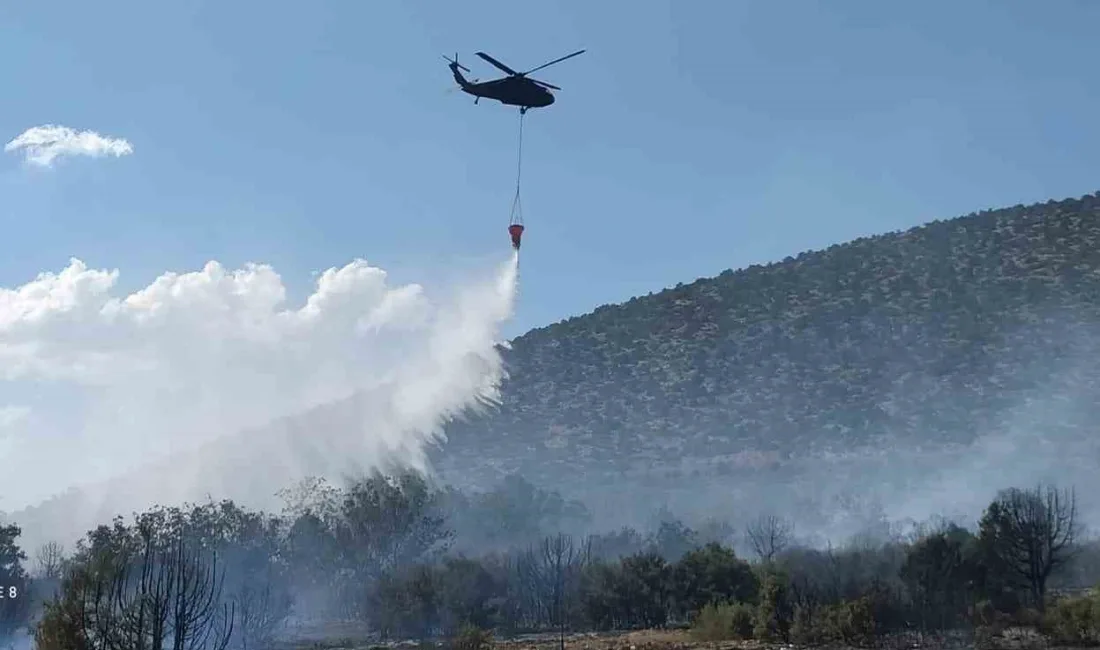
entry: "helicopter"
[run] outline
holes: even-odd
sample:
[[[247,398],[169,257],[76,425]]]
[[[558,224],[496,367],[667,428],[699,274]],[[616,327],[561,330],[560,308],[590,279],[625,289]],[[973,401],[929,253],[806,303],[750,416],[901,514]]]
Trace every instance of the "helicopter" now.
[[[549,89],[562,90],[554,85],[527,77],[528,74],[581,54],[587,51],[583,49],[539,66],[525,72],[518,72],[484,52],[476,52],[476,55],[507,74],[507,77],[481,82],[467,80],[460,71],[471,72],[468,68],[459,63],[457,52],[454,59],[442,56],[447,61],[455,79],[462,91],[475,97],[475,105],[481,98],[494,99],[506,105],[518,106],[522,115],[530,108],[550,106],[556,99]]]

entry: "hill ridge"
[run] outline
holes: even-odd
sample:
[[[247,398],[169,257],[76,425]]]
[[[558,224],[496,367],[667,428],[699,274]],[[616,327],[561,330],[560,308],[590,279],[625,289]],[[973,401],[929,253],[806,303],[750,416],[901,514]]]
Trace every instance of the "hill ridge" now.
[[[647,298],[657,298],[668,293],[693,287],[698,284],[725,277],[764,272],[795,262],[805,262],[804,258],[824,255],[834,250],[869,242],[903,238],[907,235],[939,226],[970,220],[995,217],[1007,212],[1018,213],[1047,207],[1081,203],[1087,205],[1100,204],[1100,190],[1082,195],[1078,198],[1054,199],[1031,204],[1016,204],[1010,207],[980,210],[953,217],[935,219],[907,228],[858,237],[854,239],[829,245],[823,248],[807,249],[771,262],[750,264],[744,267],[724,269],[714,276],[701,276],[690,282],[678,282],[674,285],[629,298],[620,302],[602,304],[583,314],[573,315],[543,326],[535,327],[512,339],[512,343],[551,329],[557,326],[592,316],[604,310],[613,310]]]
[[[499,412],[448,426],[449,442],[433,456],[458,482],[519,471],[568,490],[599,475],[620,476],[650,465],[699,467],[707,459],[723,458],[709,475],[790,464],[798,460],[902,445],[940,449],[969,446],[1029,396],[1063,374],[1096,391],[1094,402],[1100,403],[1100,376],[1074,363],[1096,349],[1093,327],[1100,314],[1100,200],[1099,192],[1077,198],[985,210],[838,244],[671,287],[532,330],[512,340],[505,354],[509,370]],[[1056,425],[1082,433],[1079,418]]]

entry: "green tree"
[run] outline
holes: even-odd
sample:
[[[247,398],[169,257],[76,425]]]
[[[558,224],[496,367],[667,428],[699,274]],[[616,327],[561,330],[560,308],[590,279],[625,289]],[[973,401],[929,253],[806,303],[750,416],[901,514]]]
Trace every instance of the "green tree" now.
[[[86,631],[87,602],[86,598],[91,580],[87,566],[78,565],[72,568],[62,579],[57,595],[45,604],[42,615],[35,629],[34,637],[36,650],[90,650],[94,647]]]
[[[910,548],[899,575],[905,583],[923,627],[935,629],[946,629],[957,623],[960,615],[972,600],[972,586],[977,576],[976,567],[967,552],[967,547],[975,542],[972,534],[961,527],[953,525],[945,530],[934,533],[919,540]]]
[[[25,626],[29,619],[30,607],[29,579],[23,564],[28,558],[17,542],[22,531],[17,525],[0,526],[0,587],[3,591],[0,595],[0,641],[7,639],[19,629]]]
[[[671,591],[671,568],[661,555],[653,553],[643,553],[623,558],[622,563],[622,584],[623,594],[631,614],[630,619],[637,625],[647,628],[661,627],[668,621]]]
[[[486,492],[468,496],[449,489],[446,493],[447,508],[450,518],[448,522],[461,532],[459,541],[465,550],[497,550],[537,543],[550,534],[579,528],[590,521],[590,514],[581,502],[566,499],[558,492],[538,488],[521,476],[513,474],[508,476],[495,488]]]
[[[492,627],[497,621],[499,603],[503,594],[503,589],[480,561],[462,557],[444,559],[439,576],[442,617],[442,627],[445,634],[452,634],[458,631],[464,626],[471,626],[482,629]]]
[[[639,553],[622,559],[618,562],[598,561],[587,566],[582,576],[581,599],[585,617],[591,624],[600,629],[626,629],[644,627],[658,627],[667,623],[670,607],[672,570],[660,555],[653,553]]]
[[[372,584],[366,604],[366,619],[383,638],[398,637],[424,639],[436,632],[440,626],[440,586],[439,573],[434,566],[423,564],[403,567],[378,577]]]
[[[437,494],[419,473],[407,472],[395,476],[385,476],[379,473],[348,486],[341,495],[340,514],[336,535],[341,548],[346,549],[352,554],[352,562],[377,573],[420,560],[432,553],[446,550],[454,535],[445,525]]]
[[[324,540],[325,547],[338,552],[338,557],[327,569],[334,578],[334,602],[343,616],[363,615],[370,584],[381,576],[439,556],[448,548],[453,538],[453,532],[446,526],[439,492],[433,489],[421,475],[411,471],[391,476],[377,473],[346,486],[335,498],[338,503],[328,527],[332,538]]]
[[[674,595],[677,612],[682,618],[695,613],[707,604],[721,602],[755,602],[758,588],[758,581],[749,564],[737,557],[733,550],[711,542],[702,548],[687,552],[673,568]]]
[[[631,527],[624,527],[619,530],[590,536],[588,542],[593,557],[608,560],[619,560],[624,557],[641,552],[645,546],[645,540],[641,533]]]
[[[581,576],[581,596],[582,610],[586,621],[595,628],[601,630],[622,629],[628,627],[628,611],[620,588],[622,568],[620,561],[597,560],[586,567]]]
[[[699,547],[697,532],[692,529],[679,520],[666,515],[658,524],[656,529],[651,537],[649,546],[652,552],[657,554],[669,562],[677,561],[690,551]]]

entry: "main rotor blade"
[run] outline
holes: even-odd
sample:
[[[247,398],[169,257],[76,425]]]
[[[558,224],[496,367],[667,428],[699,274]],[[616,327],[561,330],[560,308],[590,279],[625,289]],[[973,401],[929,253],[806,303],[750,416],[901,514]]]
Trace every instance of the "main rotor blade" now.
[[[554,60],[522,73],[524,76],[552,65],[584,53],[587,50],[583,49],[573,53]]]
[[[561,88],[557,86],[538,80],[529,78],[529,80],[541,86],[552,89],[557,90],[561,90]]]
[[[476,55],[485,60],[499,69],[510,75],[519,76],[519,73],[500,62],[484,52],[476,52]]]

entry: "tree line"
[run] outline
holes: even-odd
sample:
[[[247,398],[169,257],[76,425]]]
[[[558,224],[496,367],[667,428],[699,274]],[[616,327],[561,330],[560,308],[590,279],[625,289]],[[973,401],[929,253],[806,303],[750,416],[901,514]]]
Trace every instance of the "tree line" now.
[[[413,474],[375,475],[338,488],[313,480],[283,494],[287,508],[279,515],[249,511],[230,501],[154,509],[92,529],[69,554],[56,543],[36,549],[32,560],[18,547],[19,528],[0,527],[0,586],[16,587],[20,597],[0,600],[0,640],[29,625],[40,650],[213,649],[266,647],[292,621],[311,617],[365,622],[382,639],[455,638],[479,629],[505,635],[536,631],[614,630],[687,626],[701,639],[751,638],[809,644],[839,641],[863,646],[890,634],[965,632],[991,635],[1010,625],[1029,624],[1065,641],[1100,641],[1100,601],[1088,593],[1066,595],[1069,587],[1091,586],[1100,576],[1100,547],[1082,538],[1075,492],[1050,486],[1000,491],[971,529],[951,522],[932,523],[911,537],[861,537],[842,547],[813,548],[795,543],[793,523],[773,514],[756,518],[739,530],[727,525],[692,528],[666,514],[646,533],[630,528],[596,534],[583,532],[591,523],[583,507],[513,476],[495,491],[471,495],[435,487]],[[751,557],[739,557],[734,540],[751,550]]]

